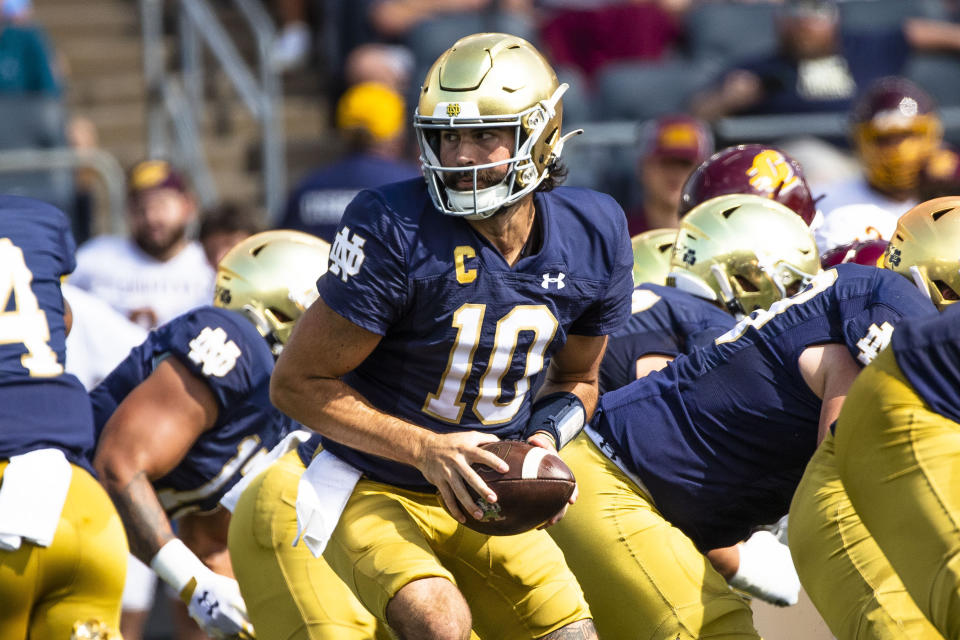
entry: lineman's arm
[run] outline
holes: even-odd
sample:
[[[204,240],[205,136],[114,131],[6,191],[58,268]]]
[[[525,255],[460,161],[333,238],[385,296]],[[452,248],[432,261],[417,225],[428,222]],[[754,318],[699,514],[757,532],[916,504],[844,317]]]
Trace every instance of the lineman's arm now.
[[[416,467],[430,483],[436,486],[452,515],[460,521],[466,521],[456,502],[475,512],[477,518],[482,517],[467,493],[465,482],[492,501],[497,498],[470,465],[480,463],[501,471],[507,470],[504,462],[494,454],[479,448],[481,444],[498,440],[495,436],[473,431],[439,434],[377,410],[358,393],[339,378],[361,364],[380,342],[381,336],[361,328],[333,311],[321,298],[311,305],[298,322],[275,367],[271,381],[271,399],[275,406],[291,417],[323,435],[352,448]]]
[[[850,354],[845,345],[836,343],[809,346],[800,354],[799,367],[805,381],[813,392],[822,400],[822,404],[818,428],[818,445],[823,441],[831,424],[837,419],[851,384],[860,370],[860,367]]]
[[[636,379],[640,379],[653,372],[661,370],[674,360],[674,357],[657,354],[651,354],[637,359],[635,363],[636,371]]]
[[[131,551],[147,564],[165,544],[175,538],[169,521],[152,485],[152,481],[164,476],[177,466],[200,435],[214,425],[218,415],[218,405],[208,385],[192,373],[173,356],[161,362],[151,374],[124,399],[105,426],[97,447],[94,464],[103,484],[113,500],[126,528]]]

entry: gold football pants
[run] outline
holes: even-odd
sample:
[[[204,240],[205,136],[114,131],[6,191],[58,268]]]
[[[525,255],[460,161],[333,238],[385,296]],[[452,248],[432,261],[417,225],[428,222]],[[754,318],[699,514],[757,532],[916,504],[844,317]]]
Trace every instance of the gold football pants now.
[[[292,546],[297,530],[295,505],[298,482],[305,469],[296,451],[290,451],[253,480],[240,497],[231,519],[228,542],[234,572],[259,640],[365,640],[391,637],[385,627],[379,630],[376,618],[366,610],[322,558],[315,558],[303,543]]]
[[[96,620],[114,630],[118,629],[127,558],[127,541],[122,523],[109,497],[99,483],[85,469],[72,465],[73,473],[58,527],[50,547],[40,547],[25,541],[14,551],[0,551],[0,638],[14,640],[28,638],[32,640],[68,640],[75,623]],[[0,479],[9,461],[5,460],[0,463]]]
[[[541,637],[573,622],[591,617],[581,590],[566,564],[561,551],[543,530],[535,530],[513,536],[485,536],[461,525],[444,510],[437,494],[408,491],[361,478],[349,499],[324,555],[336,573],[344,579],[364,604],[383,621],[388,601],[406,584],[421,578],[440,577],[452,581],[459,589],[470,606],[475,633],[486,640],[527,640]]]
[[[922,612],[946,638],[960,638],[960,425],[934,412],[914,391],[897,365],[892,349],[887,349],[858,376],[851,388],[838,421],[836,441],[838,472],[854,508]]]
[[[560,523],[547,529],[561,548],[585,592],[599,636],[605,640],[690,640],[702,638],[733,640],[756,640],[759,636],[753,625],[751,609],[745,600],[731,590],[724,579],[686,535],[663,518],[648,495],[629,479],[585,434],[581,434],[561,451],[562,456],[577,478],[580,496]]]
[[[801,583],[833,634],[840,640],[942,640],[941,636],[919,610],[875,541],[869,533],[851,504],[837,471],[834,436],[829,433],[809,462],[791,503],[788,535],[790,548]]]

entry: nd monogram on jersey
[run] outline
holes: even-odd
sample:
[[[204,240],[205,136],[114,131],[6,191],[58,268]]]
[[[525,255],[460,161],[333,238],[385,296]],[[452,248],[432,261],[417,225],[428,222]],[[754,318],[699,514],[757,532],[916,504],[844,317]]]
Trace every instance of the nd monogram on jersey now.
[[[53,446],[62,449],[70,461],[90,469],[85,457],[93,445],[93,424],[89,403],[82,385],[74,376],[64,373],[65,343],[64,306],[59,280],[73,270],[75,247],[67,217],[53,206],[32,199],[13,196],[0,196],[0,434],[0,460],[35,449]]]
[[[601,335],[615,331],[627,317],[632,286],[632,255],[623,212],[610,197],[589,190],[561,188],[534,196],[543,244],[540,250],[510,267],[499,252],[466,222],[434,210],[422,178],[361,192],[346,210],[331,253],[330,270],[317,282],[320,295],[335,312],[383,338],[370,357],[343,379],[380,410],[439,432],[479,429],[506,438],[519,434],[529,417],[531,379],[540,373],[570,334]],[[417,471],[330,442],[323,446],[376,479],[412,488],[428,486]]]
[[[150,333],[146,341],[134,350],[91,394],[98,435],[124,398],[151,374],[156,366],[166,357],[176,357],[193,374],[205,380],[217,401],[219,412],[215,425],[199,437],[183,459],[171,472],[153,483],[161,503],[170,517],[174,518],[191,511],[214,509],[221,497],[242,475],[256,457],[264,454],[295,427],[295,423],[273,407],[269,400],[268,385],[274,362],[269,346],[250,322],[239,313],[214,307],[201,307],[178,317]]]
[[[654,355],[674,357],[711,344],[716,337],[734,326],[735,321],[732,316],[710,302],[674,288],[645,282],[634,289],[632,297],[632,314],[626,325],[610,337],[600,369],[599,384],[601,393],[621,387],[636,379],[636,360],[645,356]]]
[[[594,427],[646,486],[661,513],[691,537],[701,550],[727,546],[745,538],[753,526],[775,522],[787,512],[792,494],[816,445],[821,401],[805,383],[798,367],[799,355],[809,346],[833,342],[846,345],[853,358],[862,363],[872,357],[889,339],[890,331],[905,317],[935,315],[937,310],[909,280],[891,271],[847,263],[822,273],[802,293],[773,305],[769,310],[755,312],[709,346],[678,358],[666,369],[602,396]]]

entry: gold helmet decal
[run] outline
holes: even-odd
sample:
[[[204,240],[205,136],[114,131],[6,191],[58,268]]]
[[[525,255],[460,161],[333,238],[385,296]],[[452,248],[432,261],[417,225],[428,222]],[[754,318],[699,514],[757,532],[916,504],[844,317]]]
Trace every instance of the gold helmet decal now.
[[[559,83],[548,61],[527,41],[515,36],[499,33],[481,33],[462,38],[440,56],[428,72],[422,87],[414,122],[421,154],[420,159],[431,197],[439,210],[447,214],[475,219],[488,217],[535,190],[549,174],[550,167],[560,156],[567,136],[561,136],[562,96],[568,85]],[[446,187],[443,180],[446,175],[464,172],[464,167],[444,166],[440,163],[439,142],[442,129],[465,129],[511,128],[514,132],[513,153],[508,160],[469,167],[473,174],[473,189],[462,191]],[[507,175],[500,184],[482,188],[477,186],[477,171],[507,165]]]
[[[960,196],[936,198],[920,204],[901,216],[883,259],[883,266],[910,278],[934,303],[941,310],[957,301],[960,296]]]
[[[226,254],[218,265],[216,279],[215,306],[239,311],[248,317],[270,344],[277,355],[288,338],[297,319],[317,297],[316,281],[327,269],[330,247],[328,243],[312,235],[296,231],[276,230],[256,234],[239,243]]]
[[[800,185],[800,179],[790,162],[778,151],[774,149],[767,149],[754,156],[751,166],[747,171],[749,183],[753,188],[771,198],[780,193],[786,193]]]
[[[758,308],[766,309],[775,301],[794,294],[819,271],[819,258],[812,234],[804,221],[791,210],[778,202],[756,195],[730,194],[711,199],[695,207],[681,220],[671,260],[672,270],[668,278],[668,284],[719,303],[736,315],[748,314]]]
[[[662,285],[666,284],[666,279],[669,272],[674,242],[678,231],[673,228],[665,228],[646,231],[633,237],[631,241],[634,259],[633,278],[635,285],[647,282]]]

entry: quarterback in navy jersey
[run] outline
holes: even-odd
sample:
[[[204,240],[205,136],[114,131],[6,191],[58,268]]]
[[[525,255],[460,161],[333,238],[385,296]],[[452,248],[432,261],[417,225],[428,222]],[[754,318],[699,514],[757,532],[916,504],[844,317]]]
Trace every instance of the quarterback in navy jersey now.
[[[60,281],[75,268],[75,246],[67,216],[49,204],[22,197],[0,196],[0,435],[0,631],[0,638],[68,638],[73,633],[112,633],[119,629],[120,602],[126,567],[126,540],[119,516],[93,475],[87,457],[94,444],[93,415],[84,388],[74,376],[64,373],[65,338],[69,328],[69,310],[60,291]]]
[[[691,288],[711,284],[701,273],[724,283],[716,288],[734,293],[727,302],[742,308],[761,307],[708,347],[677,358],[663,370],[602,396],[591,426],[563,453],[578,479],[582,493],[575,511],[551,530],[582,584],[603,637],[660,637],[658,629],[693,639],[722,630],[734,637],[757,638],[752,628],[731,628],[735,616],[744,613],[735,601],[726,599],[726,586],[698,552],[728,546],[747,537],[753,527],[773,523],[786,514],[792,494],[807,462],[838,412],[847,388],[858,371],[884,346],[901,317],[935,313],[932,304],[907,281],[890,271],[847,264],[816,275],[802,292],[764,309],[758,299],[771,285],[786,292],[793,288],[785,275],[815,272],[818,253],[808,228],[798,226],[794,251],[784,243],[780,252],[808,262],[781,261],[765,245],[770,236],[759,232],[754,250],[723,254],[723,261],[710,260],[706,238],[717,237],[703,226],[696,238],[678,238],[675,256],[688,256],[689,272],[674,271],[671,277]],[[736,226],[740,208],[721,209],[717,222]],[[618,507],[603,512],[612,492]],[[621,614],[629,602],[637,613],[636,617]],[[768,281],[750,280],[751,274],[762,274]],[[749,226],[740,229],[744,237],[753,232]],[[643,555],[640,548],[657,549]],[[675,571],[678,561],[686,571]]]
[[[249,469],[298,425],[270,404],[268,383],[275,359],[293,324],[314,297],[313,280],[323,272],[330,245],[301,232],[275,231],[254,235],[235,246],[221,261],[217,275],[216,306],[193,309],[156,329],[90,393],[98,437],[94,463],[123,520],[133,554],[153,568],[184,599],[190,614],[206,632],[219,636],[247,637],[253,634],[232,572],[227,551],[229,512],[218,505],[221,498]],[[170,524],[177,520],[179,538]]]
[[[901,216],[881,262],[885,270],[895,271],[911,282],[943,312],[939,318],[926,316],[902,323],[893,335],[892,345],[860,374],[851,388],[837,422],[809,462],[790,506],[789,541],[803,586],[836,638],[884,637],[939,638],[956,636],[958,620],[950,611],[956,601],[956,576],[944,565],[956,543],[955,524],[944,526],[939,517],[948,512],[956,523],[957,504],[955,492],[951,495],[957,423],[956,338],[956,314],[947,312],[960,295],[960,198],[948,197],[923,202]],[[942,582],[927,582],[932,575]]]
[[[481,463],[503,472],[506,464],[479,445],[503,439],[525,439],[552,450],[574,437],[595,405],[597,370],[608,335],[618,329],[628,317],[631,287],[631,250],[623,212],[611,197],[584,189],[553,188],[560,174],[562,95],[565,90],[544,58],[527,41],[504,34],[477,34],[460,40],[437,60],[424,81],[415,121],[425,178],[362,192],[346,210],[332,248],[329,270],[318,284],[321,299],[303,316],[275,370],[270,389],[278,407],[323,435],[323,452],[312,460],[308,474],[343,460],[362,471],[338,513],[322,514],[335,524],[323,556],[370,610],[402,637],[430,638],[470,631],[503,638],[556,637],[559,633],[595,637],[587,605],[560,552],[544,531],[533,530],[507,539],[482,535],[463,525],[497,497],[470,466]],[[530,381],[546,367],[546,381],[534,402]],[[476,504],[467,491],[468,484],[483,497]]]

